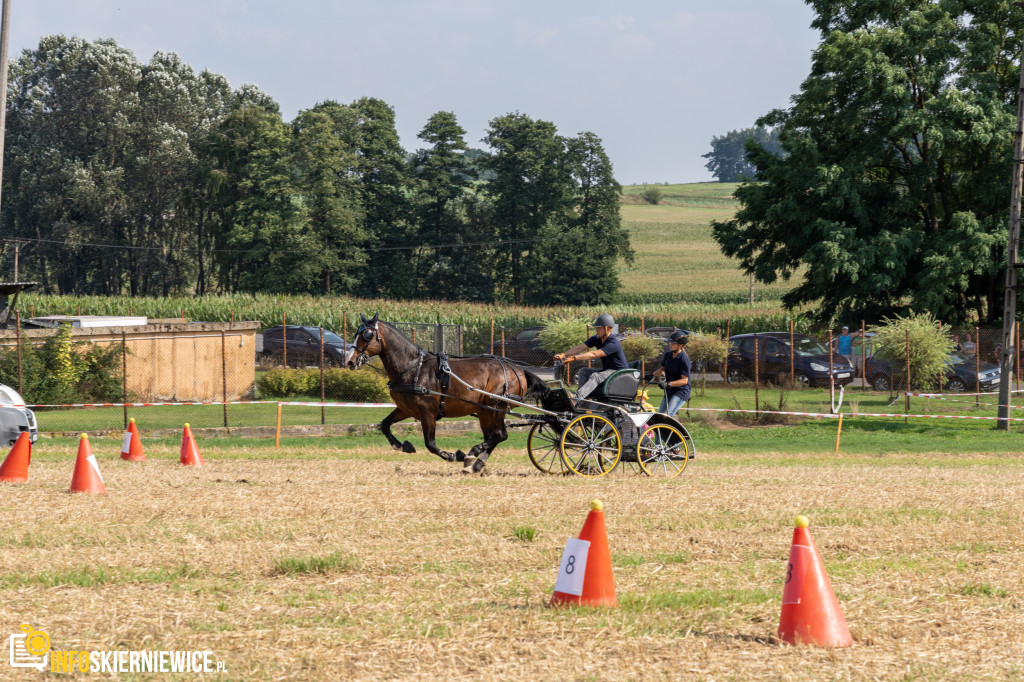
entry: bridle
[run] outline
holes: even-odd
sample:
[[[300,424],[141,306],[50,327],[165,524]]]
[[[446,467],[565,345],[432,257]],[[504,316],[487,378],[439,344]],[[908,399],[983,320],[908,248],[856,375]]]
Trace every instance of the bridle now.
[[[355,361],[357,369],[370,360],[371,355],[370,350],[372,344],[376,339],[378,347],[374,354],[380,355],[383,351],[385,347],[384,338],[379,329],[378,325],[377,316],[372,320],[367,320],[363,317],[363,323],[356,332],[356,336],[355,349],[358,354]],[[361,341],[365,342],[361,349],[359,345]]]

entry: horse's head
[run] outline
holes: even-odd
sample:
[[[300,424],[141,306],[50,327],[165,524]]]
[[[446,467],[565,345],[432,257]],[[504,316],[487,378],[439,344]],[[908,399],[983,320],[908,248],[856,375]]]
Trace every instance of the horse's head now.
[[[356,332],[354,346],[356,353],[355,365],[357,369],[367,362],[371,356],[380,354],[384,347],[379,326],[379,313],[375,313],[372,319],[367,319],[364,315],[360,314],[362,324]]]

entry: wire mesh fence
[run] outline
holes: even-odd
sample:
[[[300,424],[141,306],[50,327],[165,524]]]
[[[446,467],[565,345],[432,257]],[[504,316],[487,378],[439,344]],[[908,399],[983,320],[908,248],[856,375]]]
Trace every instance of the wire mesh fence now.
[[[355,329],[343,314],[342,329],[286,324],[263,329],[255,322],[169,323],[119,329],[73,330],[62,339],[59,330],[0,330],[0,383],[16,389],[24,403],[33,404],[40,431],[119,430],[133,416],[143,428],[175,428],[186,422],[197,427],[274,426],[280,401],[291,403],[280,418],[285,427],[379,422],[389,410],[388,382],[378,361],[355,372],[353,342],[344,336]],[[864,390],[894,395],[907,389],[956,393],[981,393],[999,390],[1002,329],[966,326],[948,329],[956,348],[943,371],[932,377],[912,377],[908,387],[902,357],[882,357],[874,330],[862,323],[851,330],[826,331],[815,335],[784,329],[731,334],[729,320],[702,335],[721,340],[724,351],[719,357],[701,357],[693,363],[691,382],[732,392],[734,403],[753,393],[753,405],[759,408],[761,390],[790,389]],[[573,379],[586,362],[553,372],[553,352],[540,342],[541,325],[522,326],[513,319],[497,319],[468,335],[461,325],[394,321],[394,326],[426,351],[455,355],[494,354],[531,366],[547,379]],[[622,324],[615,332],[626,338],[639,335],[655,338],[654,351],[642,359],[647,374],[658,366],[660,355],[667,350],[667,336],[677,328],[663,320],[651,327],[642,316],[633,324]],[[1014,356],[1010,379],[1019,390],[1019,357]],[[584,322],[579,334],[583,339],[594,331]],[[688,330],[694,340],[701,330]],[[66,408],[66,404],[98,406]]]

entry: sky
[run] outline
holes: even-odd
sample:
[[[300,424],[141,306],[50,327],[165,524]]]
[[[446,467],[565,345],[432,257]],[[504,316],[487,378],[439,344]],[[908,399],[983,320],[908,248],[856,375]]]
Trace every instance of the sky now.
[[[712,137],[753,125],[758,116],[787,105],[808,73],[818,34],[809,27],[813,14],[801,0],[639,0],[630,3],[599,0],[361,0],[293,0],[273,2],[259,0],[11,0],[10,59],[37,46],[41,36],[60,33],[88,39],[112,38],[145,62],[157,51],[176,52],[197,71],[206,68],[226,76],[234,87],[253,82],[279,102],[285,120],[325,99],[347,103],[363,96],[379,97],[395,108],[398,133],[407,151],[423,146],[417,135],[433,112],[454,111],[471,147],[487,148],[481,141],[491,119],[514,111],[555,124],[562,136],[588,131],[600,136],[621,184],[712,181],[701,155],[709,151]]]

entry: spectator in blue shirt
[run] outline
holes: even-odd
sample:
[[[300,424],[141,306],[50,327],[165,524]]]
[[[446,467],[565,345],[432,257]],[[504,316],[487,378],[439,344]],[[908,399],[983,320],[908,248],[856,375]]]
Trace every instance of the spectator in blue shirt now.
[[[665,393],[658,411],[669,416],[674,416],[687,401],[691,391],[690,380],[691,362],[684,349],[689,336],[683,331],[674,331],[669,340],[670,345],[669,351],[664,354],[659,368],[653,372],[653,379],[664,373],[665,379],[663,386]]]
[[[612,335],[614,320],[610,314],[602,313],[594,320],[595,335],[588,338],[585,342],[570,349],[565,352],[554,355],[554,359],[572,362],[578,360],[601,359],[601,369],[585,368],[580,370],[578,377],[579,387],[574,396],[578,399],[586,398],[605,380],[618,370],[628,368],[628,364],[618,339]]]
[[[843,326],[840,335],[835,340],[836,352],[852,363],[852,338],[850,335],[848,326]]]

